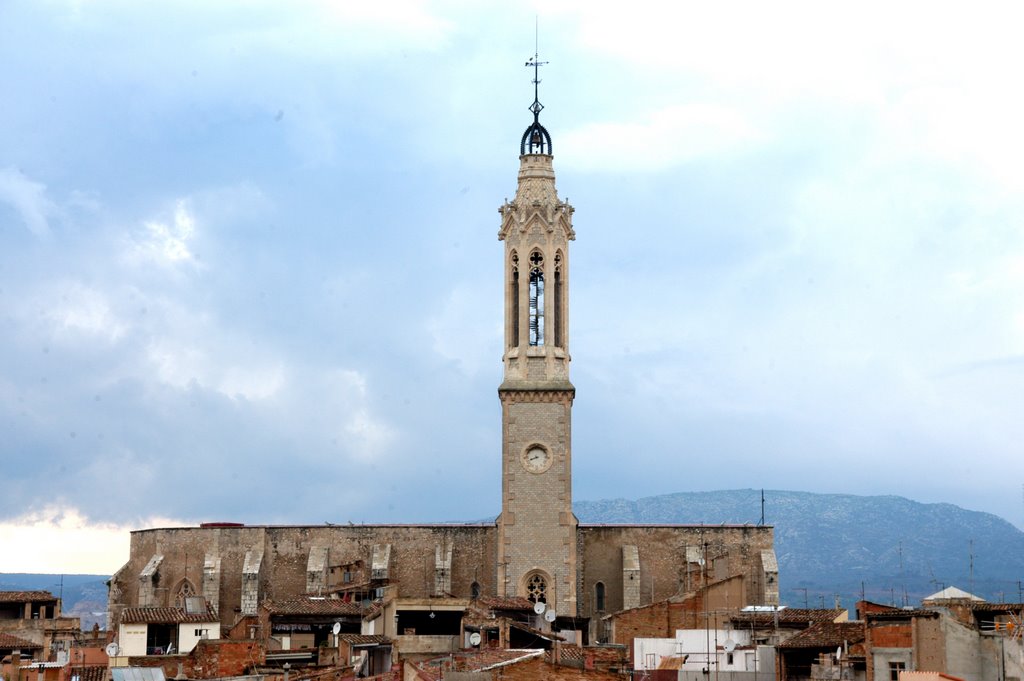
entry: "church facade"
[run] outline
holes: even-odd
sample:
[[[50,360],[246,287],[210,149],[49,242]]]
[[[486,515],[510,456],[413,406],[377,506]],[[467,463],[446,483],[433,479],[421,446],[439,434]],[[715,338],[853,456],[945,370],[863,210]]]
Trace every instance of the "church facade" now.
[[[730,607],[778,604],[778,589],[772,527],[745,525],[591,525],[579,523],[572,510],[572,406],[576,391],[570,380],[570,244],[575,238],[572,207],[557,196],[550,135],[539,122],[540,102],[534,101],[534,120],[521,139],[516,197],[500,207],[499,240],[503,241],[504,375],[499,390],[503,436],[494,461],[501,467],[501,514],[493,523],[458,524],[255,526],[217,522],[196,527],[146,529],[132,532],[129,560],[110,581],[109,627],[131,620],[151,651],[169,645],[144,632],[169,631],[147,621],[200,607],[219,623],[222,637],[263,638],[282,650],[315,646],[342,632],[385,637],[402,654],[445,652],[470,645],[467,626],[478,600],[499,608],[535,608],[537,629],[582,644],[602,641],[606,615],[714,588]]]

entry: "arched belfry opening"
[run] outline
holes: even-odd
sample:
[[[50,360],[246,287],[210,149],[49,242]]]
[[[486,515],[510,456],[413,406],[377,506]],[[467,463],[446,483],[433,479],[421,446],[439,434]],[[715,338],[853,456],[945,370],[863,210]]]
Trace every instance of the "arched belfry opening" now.
[[[545,323],[544,319],[545,297],[544,264],[544,259],[541,251],[535,251],[530,254],[529,297],[529,346],[544,346]]]
[[[509,262],[510,271],[508,300],[509,299],[507,314],[510,314],[510,329],[509,347],[514,348],[520,346],[519,313],[519,288],[520,284],[519,273],[519,257],[515,250],[512,250]]]
[[[559,250],[555,255],[554,262],[554,281],[553,294],[554,298],[553,302],[554,320],[554,337],[553,342],[556,347],[564,347],[564,313],[563,306],[564,296],[562,271],[563,259],[562,254]]]
[[[552,155],[552,150],[551,137],[547,130],[539,122],[539,120],[535,120],[526,130],[522,136],[520,150],[520,155],[531,154],[543,154]],[[539,101],[534,103],[539,105]]]
[[[535,72],[533,83],[535,87],[535,99],[529,109],[534,115],[533,123],[528,127],[521,138],[520,155],[535,154],[553,155],[550,133],[539,123],[539,114],[545,108],[539,101],[539,67],[548,62],[540,62],[536,53],[532,58],[527,61],[526,66],[532,66]]]

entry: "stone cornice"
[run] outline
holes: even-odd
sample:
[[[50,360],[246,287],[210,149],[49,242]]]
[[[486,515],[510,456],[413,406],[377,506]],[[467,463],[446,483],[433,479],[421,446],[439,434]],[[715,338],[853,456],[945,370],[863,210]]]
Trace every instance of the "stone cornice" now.
[[[499,397],[502,402],[556,403],[561,402],[571,403],[575,395],[575,388],[567,381],[551,382],[539,385],[523,381],[505,381],[498,389]]]

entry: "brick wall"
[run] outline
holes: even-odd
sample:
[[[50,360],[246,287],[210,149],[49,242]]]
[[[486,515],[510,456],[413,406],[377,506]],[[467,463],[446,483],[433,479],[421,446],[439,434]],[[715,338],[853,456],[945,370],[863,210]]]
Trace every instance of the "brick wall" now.
[[[869,627],[868,633],[871,647],[876,648],[913,648],[913,634],[910,619],[904,621],[892,623],[872,623]]]
[[[554,665],[542,659],[535,659],[505,667],[491,672],[493,678],[499,678],[505,681],[535,681],[539,679],[562,681],[592,680],[597,681],[622,681],[623,675],[596,669],[581,669],[573,667]]]
[[[213,678],[235,676],[246,674],[253,667],[265,664],[265,650],[255,641],[202,640],[190,654],[192,664],[188,673],[191,678]]]
[[[127,660],[130,667],[162,668],[167,679],[174,679],[180,669],[189,679],[208,679],[244,675],[252,668],[263,665],[265,661],[265,652],[259,643],[251,641],[203,640],[187,655],[131,657]]]

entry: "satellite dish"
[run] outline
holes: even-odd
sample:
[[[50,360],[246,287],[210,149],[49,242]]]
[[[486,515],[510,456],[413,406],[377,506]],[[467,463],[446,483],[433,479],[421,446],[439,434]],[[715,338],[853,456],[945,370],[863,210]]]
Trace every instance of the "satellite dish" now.
[[[728,654],[734,651],[737,645],[735,641],[730,638],[724,642],[724,649]]]
[[[552,609],[548,609],[544,614],[544,619],[548,622],[554,622],[558,614]]]
[[[471,645],[475,647],[480,645],[481,640],[481,636],[478,632],[474,632],[470,634],[469,641]]]
[[[546,609],[546,604],[541,601],[537,601],[534,606],[534,612],[539,615],[544,613]]]
[[[841,660],[842,654],[842,647],[840,646],[838,647],[837,648],[836,655],[836,659],[837,661]]]
[[[108,657],[116,657],[119,652],[119,645],[115,642],[111,642],[106,646],[105,651]]]
[[[332,633],[336,636],[340,633],[341,627],[341,626],[340,622],[335,622],[332,628]]]

